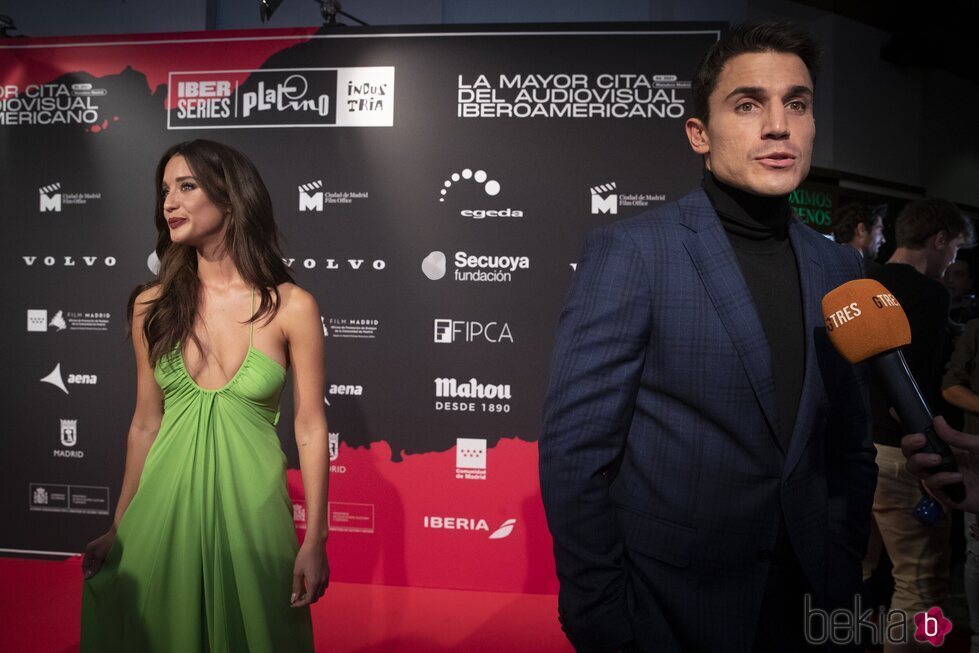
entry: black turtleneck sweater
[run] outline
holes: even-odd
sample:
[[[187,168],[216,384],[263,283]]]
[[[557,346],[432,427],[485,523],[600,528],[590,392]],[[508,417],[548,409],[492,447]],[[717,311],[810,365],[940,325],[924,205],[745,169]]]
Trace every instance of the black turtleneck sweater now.
[[[805,358],[805,339],[802,298],[796,258],[788,237],[788,226],[793,217],[787,196],[769,197],[754,195],[720,182],[709,171],[704,172],[703,186],[728,237],[752,297],[770,348],[778,415],[778,437],[787,452],[797,415],[803,382]]]

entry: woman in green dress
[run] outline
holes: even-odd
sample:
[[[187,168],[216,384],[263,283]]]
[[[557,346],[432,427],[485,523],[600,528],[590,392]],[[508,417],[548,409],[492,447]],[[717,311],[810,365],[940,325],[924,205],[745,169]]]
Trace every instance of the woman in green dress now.
[[[314,650],[309,606],[323,594],[330,578],[325,549],[327,533],[328,435],[323,406],[323,342],[319,310],[313,297],[295,285],[279,251],[271,199],[254,165],[240,152],[220,143],[198,140],[177,144],[164,154],[156,171],[159,278],[135,291],[129,307],[137,374],[137,403],[129,431],[123,483],[111,530],[87,545],[83,560],[84,576],[81,645],[82,652],[297,652]],[[306,499],[307,531],[302,546],[298,543],[285,481],[286,461],[276,433],[281,389],[290,367],[294,383],[296,439]]]

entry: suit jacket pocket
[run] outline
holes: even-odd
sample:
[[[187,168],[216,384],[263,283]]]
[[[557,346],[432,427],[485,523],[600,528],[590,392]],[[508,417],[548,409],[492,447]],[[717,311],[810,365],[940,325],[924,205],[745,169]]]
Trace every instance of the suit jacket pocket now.
[[[624,544],[629,549],[676,567],[683,568],[689,566],[691,553],[697,537],[697,529],[659,518],[638,513],[627,508],[619,507],[617,511]]]

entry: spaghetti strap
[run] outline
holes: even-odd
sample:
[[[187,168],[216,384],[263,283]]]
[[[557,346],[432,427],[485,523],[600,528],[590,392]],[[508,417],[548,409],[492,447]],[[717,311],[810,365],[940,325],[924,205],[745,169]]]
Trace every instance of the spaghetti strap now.
[[[249,344],[249,348],[253,347],[252,346],[253,340],[253,331],[254,323],[253,319],[250,323]],[[254,314],[254,287],[252,287],[251,292],[251,308],[250,319]]]

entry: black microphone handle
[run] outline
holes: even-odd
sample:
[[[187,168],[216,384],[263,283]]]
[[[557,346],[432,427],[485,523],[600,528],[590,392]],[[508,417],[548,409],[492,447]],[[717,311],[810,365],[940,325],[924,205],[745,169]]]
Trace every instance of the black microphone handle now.
[[[934,429],[933,422],[933,415],[912,374],[901,351],[896,349],[870,358],[868,362],[875,372],[877,380],[884,389],[888,400],[895,410],[903,426],[907,433],[923,433],[926,438],[926,443],[918,452],[941,455],[941,463],[933,467],[934,471],[957,471],[955,457],[947,443],[939,438]],[[966,494],[964,486],[961,482],[944,486],[942,489],[955,504],[964,500]]]

